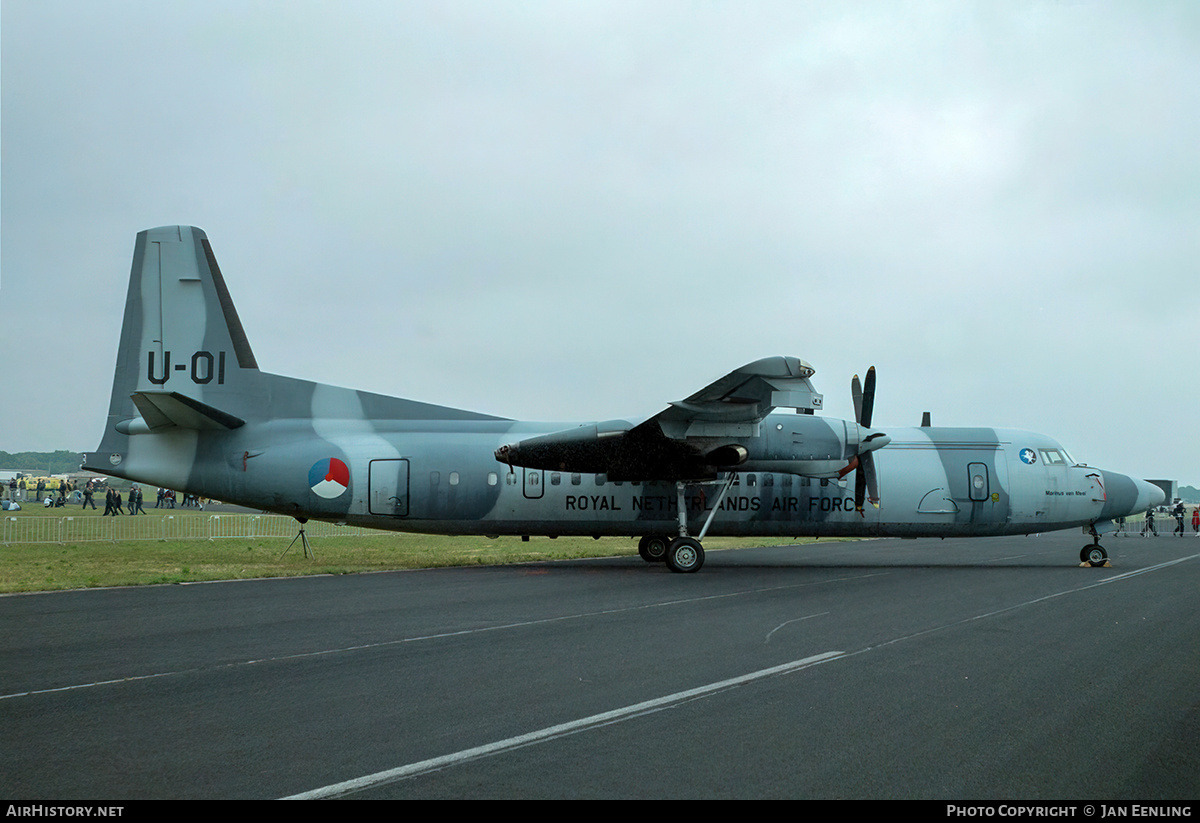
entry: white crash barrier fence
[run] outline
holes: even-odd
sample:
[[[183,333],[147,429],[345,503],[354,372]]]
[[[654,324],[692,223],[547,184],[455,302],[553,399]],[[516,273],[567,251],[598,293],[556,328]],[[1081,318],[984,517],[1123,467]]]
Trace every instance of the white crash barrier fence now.
[[[66,516],[58,517],[27,517],[4,516],[0,530],[0,544],[40,543],[111,542],[149,540],[183,540],[241,538],[294,538],[299,530],[299,523],[288,516],[264,514],[215,514],[211,515],[186,515],[99,517]],[[389,532],[315,521],[309,521],[304,527],[309,537],[382,535]]]

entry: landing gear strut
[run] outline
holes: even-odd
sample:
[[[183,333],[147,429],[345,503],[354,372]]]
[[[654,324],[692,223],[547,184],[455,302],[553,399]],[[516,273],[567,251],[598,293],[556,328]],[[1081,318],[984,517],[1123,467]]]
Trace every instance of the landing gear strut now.
[[[731,471],[698,537],[694,538],[688,535],[685,491],[686,485],[683,481],[676,482],[677,498],[678,536],[673,539],[658,535],[650,535],[642,537],[639,543],[639,555],[647,562],[665,562],[668,568],[675,572],[688,573],[699,571],[704,562],[704,552],[701,542],[722,502],[737,475]]]

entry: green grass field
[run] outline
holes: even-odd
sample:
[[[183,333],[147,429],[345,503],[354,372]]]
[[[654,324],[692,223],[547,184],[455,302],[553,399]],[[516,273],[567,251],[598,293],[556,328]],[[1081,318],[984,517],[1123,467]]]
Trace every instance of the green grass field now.
[[[0,593],[43,591],[103,587],[326,574],[347,574],[375,571],[473,565],[487,565],[609,556],[636,556],[638,540],[629,538],[562,537],[555,539],[535,537],[526,542],[517,537],[449,537],[373,531],[366,536],[310,537],[315,559],[305,557],[299,541],[289,548],[290,537],[106,541],[71,543],[15,543],[0,546]],[[76,504],[59,510],[30,505],[17,512],[2,512],[5,517],[99,517],[103,511],[82,510]],[[708,551],[738,547],[806,543],[811,539],[710,538],[704,544]],[[211,512],[177,508],[169,514],[180,517],[206,517]],[[148,509],[148,517],[162,516],[165,510]]]

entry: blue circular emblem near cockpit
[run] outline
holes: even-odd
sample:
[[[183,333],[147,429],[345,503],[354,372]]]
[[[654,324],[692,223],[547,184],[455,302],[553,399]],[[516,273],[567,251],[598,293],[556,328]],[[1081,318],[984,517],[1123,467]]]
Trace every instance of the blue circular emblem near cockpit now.
[[[1031,465],[1035,463],[1037,459],[1035,451],[1029,448],[1025,448],[1020,451],[1019,455],[1021,460],[1025,463]]]

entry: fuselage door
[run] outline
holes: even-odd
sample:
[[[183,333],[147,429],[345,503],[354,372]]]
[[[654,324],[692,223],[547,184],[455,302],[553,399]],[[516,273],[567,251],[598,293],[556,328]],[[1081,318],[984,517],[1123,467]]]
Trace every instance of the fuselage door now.
[[[973,502],[984,502],[989,500],[991,494],[988,470],[986,464],[973,462],[968,464],[968,497]]]
[[[368,505],[370,514],[403,517],[409,515],[409,461],[405,459],[380,459],[369,461]]]
[[[523,468],[524,484],[524,496],[529,499],[540,499],[544,495],[543,475],[542,471],[535,469]]]

